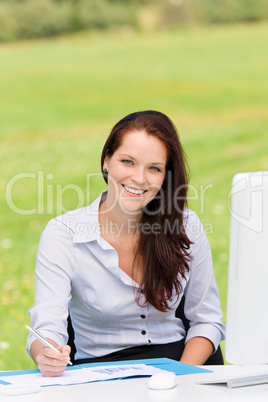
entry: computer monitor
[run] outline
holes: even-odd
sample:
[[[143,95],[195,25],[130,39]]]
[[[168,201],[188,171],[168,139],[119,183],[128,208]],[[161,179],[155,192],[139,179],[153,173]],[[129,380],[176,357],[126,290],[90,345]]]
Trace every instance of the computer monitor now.
[[[268,364],[268,172],[252,172],[250,173],[240,173],[234,176],[230,195],[231,203],[231,217],[228,276],[227,311],[225,357],[227,362],[234,364],[246,365],[253,364]]]

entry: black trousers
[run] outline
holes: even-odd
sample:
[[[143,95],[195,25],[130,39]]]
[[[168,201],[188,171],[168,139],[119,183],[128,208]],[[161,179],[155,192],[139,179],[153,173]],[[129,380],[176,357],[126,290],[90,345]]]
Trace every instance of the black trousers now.
[[[126,360],[135,360],[155,358],[168,358],[179,361],[183,352],[185,340],[183,340],[171,343],[165,344],[149,345],[145,345],[132,347],[125,349],[103,356],[96,358],[91,358],[81,359],[74,361],[74,364],[92,363],[101,362],[123,361]]]

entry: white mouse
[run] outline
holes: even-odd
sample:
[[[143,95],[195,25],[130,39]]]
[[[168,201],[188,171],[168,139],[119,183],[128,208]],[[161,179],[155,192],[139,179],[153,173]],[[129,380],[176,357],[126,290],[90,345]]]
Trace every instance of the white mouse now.
[[[148,388],[161,390],[174,388],[176,385],[176,374],[172,372],[166,371],[161,371],[151,376],[148,382]]]

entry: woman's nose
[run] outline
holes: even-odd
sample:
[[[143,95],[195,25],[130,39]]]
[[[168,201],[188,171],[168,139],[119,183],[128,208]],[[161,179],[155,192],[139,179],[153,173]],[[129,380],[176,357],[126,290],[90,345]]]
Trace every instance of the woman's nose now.
[[[143,168],[136,168],[132,173],[132,180],[138,184],[140,184],[140,185],[146,182],[146,174]]]

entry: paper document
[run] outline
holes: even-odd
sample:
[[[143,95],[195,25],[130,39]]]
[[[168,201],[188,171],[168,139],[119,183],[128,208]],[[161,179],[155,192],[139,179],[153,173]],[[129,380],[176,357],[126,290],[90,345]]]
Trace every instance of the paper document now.
[[[6,383],[15,384],[36,385],[40,386],[63,385],[79,384],[83,383],[116,379],[139,376],[150,376],[156,373],[164,370],[143,364],[133,364],[127,365],[123,364],[121,365],[110,365],[94,367],[80,367],[78,366],[67,368],[63,374],[59,377],[43,377],[40,372],[28,373],[17,375],[6,376],[2,378]]]

